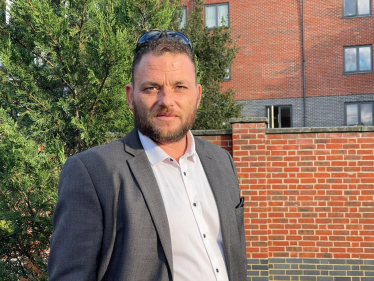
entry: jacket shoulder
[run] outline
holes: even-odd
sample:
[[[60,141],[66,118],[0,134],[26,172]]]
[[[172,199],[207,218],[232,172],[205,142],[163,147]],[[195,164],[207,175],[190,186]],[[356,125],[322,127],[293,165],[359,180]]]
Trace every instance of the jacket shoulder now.
[[[117,140],[110,142],[106,144],[93,147],[87,150],[74,155],[83,161],[97,158],[104,159],[125,159],[129,158],[143,150],[136,130],[134,129],[123,137]]]
[[[82,160],[84,159],[88,159],[98,157],[112,158],[116,155],[125,153],[124,152],[124,146],[123,139],[121,139],[102,145],[96,146],[82,152],[78,153],[73,156],[75,156]]]

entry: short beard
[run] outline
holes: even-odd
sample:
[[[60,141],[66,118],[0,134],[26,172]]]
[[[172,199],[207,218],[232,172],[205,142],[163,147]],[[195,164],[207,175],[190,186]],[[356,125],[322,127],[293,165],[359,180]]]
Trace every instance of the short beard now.
[[[172,132],[164,133],[151,122],[151,118],[157,115],[159,111],[163,111],[166,109],[161,109],[152,116],[148,116],[148,111],[137,104],[133,102],[133,107],[134,119],[135,127],[144,135],[148,137],[154,141],[158,143],[170,143],[177,142],[184,138],[188,132],[192,127],[194,123],[196,114],[196,108],[191,116],[187,116],[187,119],[185,123],[182,123],[181,127],[176,130]]]

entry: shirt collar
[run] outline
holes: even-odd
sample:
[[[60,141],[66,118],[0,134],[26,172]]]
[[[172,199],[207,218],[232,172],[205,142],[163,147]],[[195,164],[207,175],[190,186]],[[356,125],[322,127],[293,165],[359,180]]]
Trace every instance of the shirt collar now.
[[[144,135],[139,131],[138,132],[138,133],[140,140],[149,160],[150,164],[153,166],[167,159],[171,158],[168,154],[151,139],[148,137]],[[195,142],[192,134],[191,131],[188,131],[187,136],[187,148],[183,156],[187,158],[189,160],[193,162],[197,161],[196,160],[196,157]]]

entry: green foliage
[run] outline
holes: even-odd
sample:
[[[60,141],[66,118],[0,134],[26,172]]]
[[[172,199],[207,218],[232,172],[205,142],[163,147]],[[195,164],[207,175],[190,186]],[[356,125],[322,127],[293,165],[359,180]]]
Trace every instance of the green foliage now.
[[[63,145],[57,141],[48,145],[35,142],[20,132],[18,127],[11,117],[7,116],[4,109],[0,109],[0,207],[0,256],[4,258],[3,270],[16,280],[22,277],[41,280],[46,272],[46,265],[45,260],[49,246],[49,241],[52,230],[51,218],[57,195],[55,191],[57,186],[59,171],[65,159],[63,152]]]
[[[70,5],[54,4],[47,0],[16,0],[12,6],[10,24],[0,26],[0,55],[3,66],[0,70],[1,78],[3,82],[0,86],[0,94],[3,100],[7,100],[7,110],[16,112],[15,116],[21,127],[27,127],[28,133],[37,141],[47,141],[55,138],[62,139],[65,143],[65,154],[70,155],[106,141],[106,132],[111,131],[127,133],[132,125],[132,116],[126,104],[124,89],[125,84],[130,81],[128,76],[130,65],[131,51],[130,44],[135,39],[116,15],[121,15],[125,6],[119,1],[101,1],[85,0],[73,1]]]
[[[174,16],[174,12],[178,7],[180,0],[141,0],[143,1],[135,0],[127,0],[129,1],[124,1],[126,6],[126,12],[127,18],[126,25],[130,27],[132,26],[132,30],[136,35],[136,39],[144,30],[157,29],[167,29],[172,21],[172,20],[176,20]]]
[[[195,9],[188,15],[186,26],[181,30],[192,40],[195,56],[198,57],[200,82],[203,87],[203,95],[202,102],[198,111],[194,129],[217,129],[230,127],[229,118],[241,117],[242,105],[234,102],[234,91],[230,89],[223,92],[220,86],[227,74],[226,69],[230,66],[238,51],[238,49],[231,38],[231,33],[230,28],[224,26],[213,29],[208,29],[204,24],[203,12],[204,4],[204,0],[197,0],[195,3]]]

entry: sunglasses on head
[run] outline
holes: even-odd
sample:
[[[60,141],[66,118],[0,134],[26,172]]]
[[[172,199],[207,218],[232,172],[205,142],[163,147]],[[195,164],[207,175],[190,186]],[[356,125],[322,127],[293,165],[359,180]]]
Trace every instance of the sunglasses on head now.
[[[136,51],[138,51],[145,43],[150,41],[155,40],[161,37],[170,37],[179,39],[181,42],[187,45],[191,48],[191,52],[192,50],[192,45],[188,38],[183,34],[179,32],[175,31],[167,30],[151,30],[140,36],[137,42]]]

